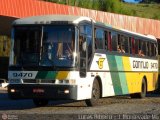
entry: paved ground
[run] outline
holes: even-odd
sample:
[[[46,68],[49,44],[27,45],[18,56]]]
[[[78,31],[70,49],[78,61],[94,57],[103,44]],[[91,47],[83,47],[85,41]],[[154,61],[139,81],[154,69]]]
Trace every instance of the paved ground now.
[[[35,107],[31,100],[10,100],[5,89],[0,89],[0,120],[5,118],[12,119],[27,119],[25,120],[32,119],[37,119],[35,120],[43,119],[41,120],[46,119],[46,120],[50,119],[61,120],[61,119],[66,120],[66,119],[73,120],[79,119],[80,120],[86,120],[86,119],[90,120],[99,119],[97,120],[109,119],[113,119],[117,120],[124,119],[131,120],[131,119],[135,120],[139,119],[152,120],[150,119],[159,120],[160,118],[160,95],[156,94],[148,94],[146,98],[144,99],[132,99],[128,96],[122,96],[106,98],[99,100],[100,105],[95,107],[88,107],[86,106],[84,101],[80,101],[76,102],[72,101],[51,101],[48,106],[44,107]]]

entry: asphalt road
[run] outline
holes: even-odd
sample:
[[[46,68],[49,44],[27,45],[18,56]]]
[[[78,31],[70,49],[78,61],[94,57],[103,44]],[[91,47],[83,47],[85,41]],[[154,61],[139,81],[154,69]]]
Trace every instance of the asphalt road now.
[[[84,101],[54,101],[50,101],[49,105],[45,107],[35,107],[35,106],[32,102],[32,100],[10,100],[8,97],[6,90],[0,90],[0,120],[11,120],[15,119],[24,120],[24,119],[29,120],[35,119],[37,120],[41,119],[42,120],[46,120],[50,119],[57,120],[67,120],[65,119],[74,120],[87,120],[85,119],[92,120],[102,120],[104,119],[109,120],[107,119],[113,120],[111,119],[120,120],[139,120],[137,119],[144,120],[152,120],[150,119],[159,120],[160,118],[160,94],[148,94],[146,98],[142,99],[132,99],[128,96],[121,96],[106,98],[99,100],[99,106],[93,107],[87,107]]]

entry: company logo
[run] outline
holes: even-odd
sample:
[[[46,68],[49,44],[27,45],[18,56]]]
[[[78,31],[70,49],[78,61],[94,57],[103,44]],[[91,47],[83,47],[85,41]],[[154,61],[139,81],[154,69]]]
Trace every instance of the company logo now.
[[[99,69],[102,69],[103,67],[103,63],[105,59],[106,58],[99,58],[97,62],[98,64]]]

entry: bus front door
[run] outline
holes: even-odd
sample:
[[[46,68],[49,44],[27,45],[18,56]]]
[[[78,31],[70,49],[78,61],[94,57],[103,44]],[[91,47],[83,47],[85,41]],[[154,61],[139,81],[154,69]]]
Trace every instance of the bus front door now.
[[[87,40],[85,35],[81,35],[79,39],[79,45],[80,59],[80,77],[86,77],[87,67],[87,50],[88,52],[87,44]]]

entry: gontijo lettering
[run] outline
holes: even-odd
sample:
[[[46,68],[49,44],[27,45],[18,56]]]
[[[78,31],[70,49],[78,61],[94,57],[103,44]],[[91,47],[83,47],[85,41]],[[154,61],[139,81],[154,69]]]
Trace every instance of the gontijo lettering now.
[[[158,64],[156,63],[150,63],[150,65],[148,61],[143,61],[133,60],[133,68],[138,68],[142,69],[140,68],[147,69],[157,69],[158,68]]]
[[[141,68],[148,69],[149,67],[149,63],[147,62],[134,60],[133,63],[133,68]]]
[[[158,69],[158,63],[151,63],[151,69]]]

